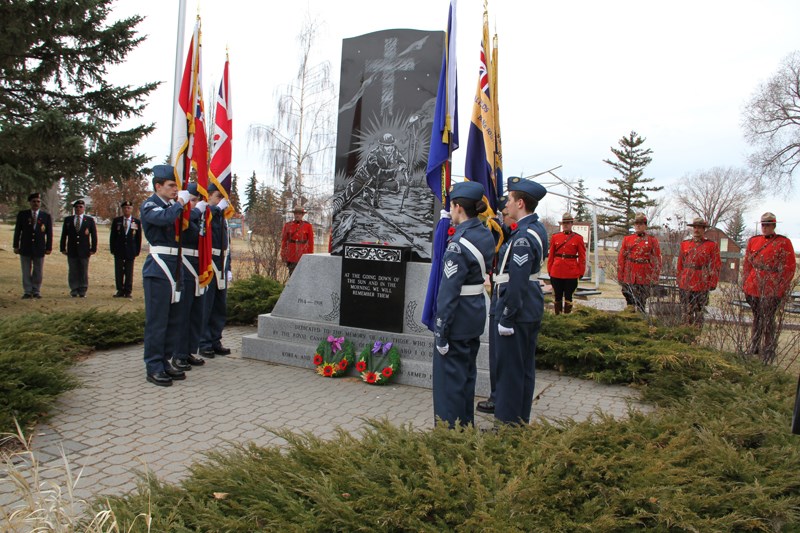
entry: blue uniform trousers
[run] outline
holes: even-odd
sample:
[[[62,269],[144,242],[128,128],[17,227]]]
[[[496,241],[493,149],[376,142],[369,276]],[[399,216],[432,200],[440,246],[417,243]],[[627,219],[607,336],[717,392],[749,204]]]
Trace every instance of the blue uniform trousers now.
[[[154,277],[143,277],[143,287],[145,302],[146,318],[144,340],[144,359],[147,372],[151,374],[165,371],[174,348],[175,337],[179,332],[179,304],[171,304],[171,297],[172,291],[170,282],[166,279]]]
[[[214,276],[204,296],[204,308],[203,319],[204,329],[201,333],[199,348],[202,350],[210,350],[216,347],[221,347],[222,332],[226,323],[226,319],[227,309],[226,305],[227,295],[227,289],[219,289],[217,277]]]
[[[497,368],[497,349],[495,337],[492,333],[497,331],[497,323],[495,317],[494,311],[497,299],[497,290],[495,290],[492,295],[490,307],[489,320],[489,360],[490,382],[490,394],[488,401],[496,403]]]
[[[449,351],[443,357],[434,346],[433,369],[433,397],[434,417],[448,423],[451,428],[455,426],[457,420],[463,425],[473,424],[474,418],[474,394],[477,370],[476,365],[476,359],[481,340],[477,337],[472,339],[462,340],[449,340]]]
[[[183,280],[183,287],[180,301],[177,305],[179,309],[179,321],[178,326],[179,334],[176,340],[173,359],[186,360],[190,354],[197,354],[199,341],[202,330],[204,295],[195,296],[196,284],[196,279],[185,266],[182,274]],[[193,260],[193,265],[197,271],[197,265]]]
[[[491,333],[495,338],[498,361],[497,366],[497,388],[494,417],[501,422],[510,423],[529,423],[535,384],[535,352],[541,321],[533,323],[514,323],[515,334],[508,336],[500,336],[495,327]]]

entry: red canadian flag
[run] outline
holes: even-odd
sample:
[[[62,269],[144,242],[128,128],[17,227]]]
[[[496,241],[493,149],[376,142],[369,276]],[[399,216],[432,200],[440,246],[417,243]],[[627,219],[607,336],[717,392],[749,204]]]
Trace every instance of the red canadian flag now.
[[[198,17],[190,44],[181,84],[173,130],[173,145],[175,152],[170,156],[175,170],[175,177],[180,190],[188,187],[190,168],[194,168],[197,176],[198,192],[202,198],[207,201],[208,171],[208,148],[202,91],[201,46],[201,25]],[[198,254],[199,262],[198,275],[200,286],[207,286],[213,277],[210,220],[206,211],[201,219],[200,237],[198,244]],[[188,207],[184,218],[188,219]]]

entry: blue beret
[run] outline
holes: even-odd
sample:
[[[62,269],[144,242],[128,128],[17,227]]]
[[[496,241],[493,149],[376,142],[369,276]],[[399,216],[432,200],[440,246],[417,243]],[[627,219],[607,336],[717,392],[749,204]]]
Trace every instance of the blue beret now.
[[[501,211],[506,207],[508,199],[508,195],[500,196],[497,200],[497,211]]]
[[[212,192],[220,190],[215,186],[217,185],[210,181],[206,189],[208,194],[212,193]]]
[[[155,179],[168,179],[175,180],[174,171],[174,167],[171,165],[157,165],[153,167],[153,174]]]
[[[507,187],[507,191],[518,191],[526,193],[533,197],[536,201],[541,201],[543,197],[547,194],[546,188],[534,181],[518,177],[513,177],[508,180]]]
[[[198,189],[198,184],[195,182],[190,182],[187,187],[187,191],[193,196],[199,196]]]
[[[459,198],[466,198],[471,200],[478,201],[482,199],[484,194],[484,189],[481,184],[473,181],[466,181],[462,182],[456,183],[451,186],[450,195],[451,200]]]

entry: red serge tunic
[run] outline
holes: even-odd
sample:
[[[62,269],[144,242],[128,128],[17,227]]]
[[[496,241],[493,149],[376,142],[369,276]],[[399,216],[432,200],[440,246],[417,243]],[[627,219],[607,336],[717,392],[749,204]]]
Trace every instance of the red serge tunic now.
[[[583,276],[586,268],[586,254],[585,245],[582,236],[572,231],[568,233],[562,232],[555,233],[551,236],[547,267],[548,273],[551,278],[566,279],[578,279]]]
[[[689,239],[681,242],[677,265],[677,277],[678,287],[683,290],[697,292],[705,292],[715,289],[718,283],[721,266],[721,260],[719,251],[715,242],[707,239],[700,241]]]
[[[633,234],[623,238],[618,255],[618,271],[617,275],[619,283],[649,285],[656,284],[659,280],[661,265],[661,255],[659,242],[654,236]]]
[[[744,259],[743,277],[744,281],[743,289],[746,295],[757,297],[784,297],[790,289],[795,272],[796,265],[793,247],[789,239],[781,235],[774,234],[768,237],[763,235],[752,237],[748,242]]]
[[[284,262],[291,263],[297,263],[302,255],[308,253],[313,253],[314,249],[314,237],[312,225],[306,221],[289,221],[284,226],[282,231],[281,246],[281,258]]]

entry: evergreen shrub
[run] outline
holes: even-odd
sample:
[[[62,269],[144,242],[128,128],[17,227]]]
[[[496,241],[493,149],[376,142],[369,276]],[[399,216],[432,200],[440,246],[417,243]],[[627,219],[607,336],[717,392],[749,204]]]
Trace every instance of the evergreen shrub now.
[[[227,324],[254,325],[259,315],[271,312],[279,298],[284,286],[275,280],[259,275],[253,275],[247,278],[236,281],[227,289]]]

